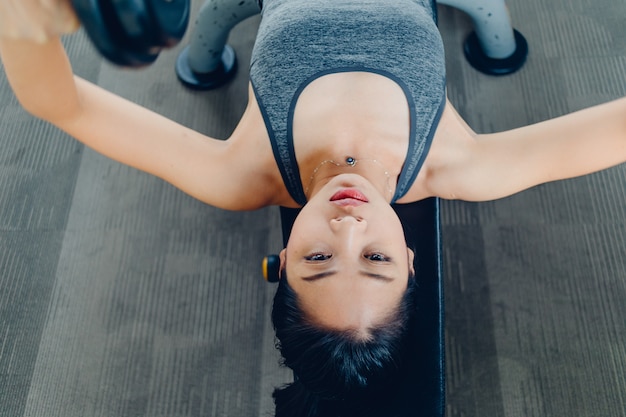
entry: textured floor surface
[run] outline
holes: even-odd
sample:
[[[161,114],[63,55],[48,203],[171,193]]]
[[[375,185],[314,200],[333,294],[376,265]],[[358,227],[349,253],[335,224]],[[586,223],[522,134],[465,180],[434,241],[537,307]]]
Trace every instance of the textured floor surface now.
[[[202,205],[159,180],[104,159],[53,128],[26,115],[16,103],[2,75],[0,82],[0,417],[35,416],[271,416],[271,388],[289,379],[289,373],[278,367],[268,315],[273,289],[260,278],[259,259],[281,248],[278,209],[233,213]],[[443,217],[446,287],[447,413],[449,417],[551,416],[614,417],[626,415],[626,168],[625,164],[591,176],[544,185],[503,200],[478,204],[443,202]],[[626,4],[621,0],[509,0],[508,5],[516,28],[525,35],[531,48],[527,64],[519,73],[497,79],[474,71],[462,57],[461,43],[472,27],[467,17],[454,9],[440,6],[440,27],[447,49],[449,99],[477,132],[493,132],[533,123],[626,95]],[[177,50],[162,54],[156,64],[141,72],[121,71],[100,60],[81,32],[65,40],[77,74],[208,135],[227,138],[247,104],[247,65],[259,18],[253,17],[235,28],[230,39],[241,63],[236,80],[215,92],[191,92],[181,87],[172,72]]]

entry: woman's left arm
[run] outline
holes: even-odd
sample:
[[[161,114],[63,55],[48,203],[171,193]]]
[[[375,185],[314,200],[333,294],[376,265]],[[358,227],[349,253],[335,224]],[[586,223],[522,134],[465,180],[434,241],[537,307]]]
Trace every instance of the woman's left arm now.
[[[449,178],[454,185],[448,197],[471,201],[484,201],[502,198],[543,183],[586,175],[626,162],[626,98],[617,100],[539,123],[499,133],[475,135],[473,140],[467,145],[468,155],[458,167],[454,169]]]

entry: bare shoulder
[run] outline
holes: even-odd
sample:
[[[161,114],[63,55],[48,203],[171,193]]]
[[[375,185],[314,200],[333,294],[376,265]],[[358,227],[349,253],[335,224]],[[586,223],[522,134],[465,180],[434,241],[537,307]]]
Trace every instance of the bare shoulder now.
[[[449,199],[459,198],[456,182],[456,176],[460,176],[464,165],[471,159],[470,153],[475,142],[477,135],[462,118],[450,102],[446,101],[445,107],[438,125],[427,157],[411,189],[398,203],[406,203],[430,197],[439,197]]]
[[[581,176],[611,167],[626,162],[626,99],[620,99],[539,123],[507,131],[489,134],[476,134],[461,118],[449,102],[446,106],[429,154],[415,184],[415,197],[437,196],[442,198],[472,201],[485,201],[503,198],[543,183]]]
[[[82,109],[70,118],[52,121],[57,126],[98,152],[110,158],[163,179],[196,199],[216,207],[233,210],[249,210],[272,204],[274,197],[275,174],[272,165],[273,161],[270,142],[264,139],[265,130],[259,117],[255,116],[254,106],[249,106],[232,136],[226,140],[212,138],[104,90],[81,79],[76,79]]]
[[[251,90],[248,106],[237,127],[227,142],[229,149],[225,161],[228,166],[229,178],[225,180],[232,184],[235,192],[231,197],[228,209],[239,210],[250,210],[272,205],[293,205],[293,201],[286,190],[277,164],[274,157],[271,144],[263,118],[252,91]]]

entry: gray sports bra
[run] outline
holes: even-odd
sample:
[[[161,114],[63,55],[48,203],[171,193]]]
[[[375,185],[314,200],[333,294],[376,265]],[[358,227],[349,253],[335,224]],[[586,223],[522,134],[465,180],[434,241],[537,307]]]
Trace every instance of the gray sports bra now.
[[[436,24],[435,5],[429,0],[262,0],[262,18],[252,55],[250,70],[251,83],[271,141],[272,149],[284,182],[292,198],[301,206],[307,203],[295,155],[292,129],[295,106],[302,91],[314,80],[332,73],[365,71],[385,76],[398,84],[405,93],[410,112],[410,127],[409,146],[392,203],[404,196],[414,181],[428,152],[445,104],[445,66],[443,44]]]

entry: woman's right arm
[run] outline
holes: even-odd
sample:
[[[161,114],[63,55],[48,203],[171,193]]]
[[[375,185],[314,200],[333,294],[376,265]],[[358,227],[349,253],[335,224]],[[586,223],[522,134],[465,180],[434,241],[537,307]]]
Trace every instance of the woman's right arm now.
[[[242,177],[245,173],[230,168],[239,166],[231,141],[223,141],[210,138],[158,114],[109,92],[74,75],[69,61],[58,35],[47,35],[42,39],[22,34],[15,36],[5,31],[7,14],[0,18],[0,53],[7,77],[16,96],[23,107],[35,116],[51,123],[96,151],[112,159],[162,178],[194,197],[208,204],[227,209],[240,209],[263,205],[263,202],[245,203],[241,201],[242,185],[250,182],[248,177]],[[45,0],[0,0],[0,12],[5,12],[8,5],[15,4],[14,8],[19,8],[24,4],[33,4]]]
[[[0,39],[0,52],[7,78],[18,100],[25,110],[37,117],[58,125],[75,117],[81,110],[79,94],[70,63],[59,39],[55,38],[40,43],[21,39]]]
[[[80,25],[69,0],[0,0],[0,53],[7,77],[16,96],[24,108],[35,116],[54,123],[70,118],[80,109],[78,95],[70,63],[59,39],[60,35],[74,32]]]
[[[24,40],[0,39],[0,52],[7,77],[18,100],[25,109],[36,117],[51,123],[98,152],[117,161],[161,177],[168,177],[167,167],[177,163],[176,156],[179,152],[187,154],[186,147],[201,147],[211,143],[211,150],[219,153],[219,143],[203,136],[141,106],[124,99],[74,75],[69,60],[59,39],[54,38],[41,43]],[[194,149],[203,154],[208,150]]]

